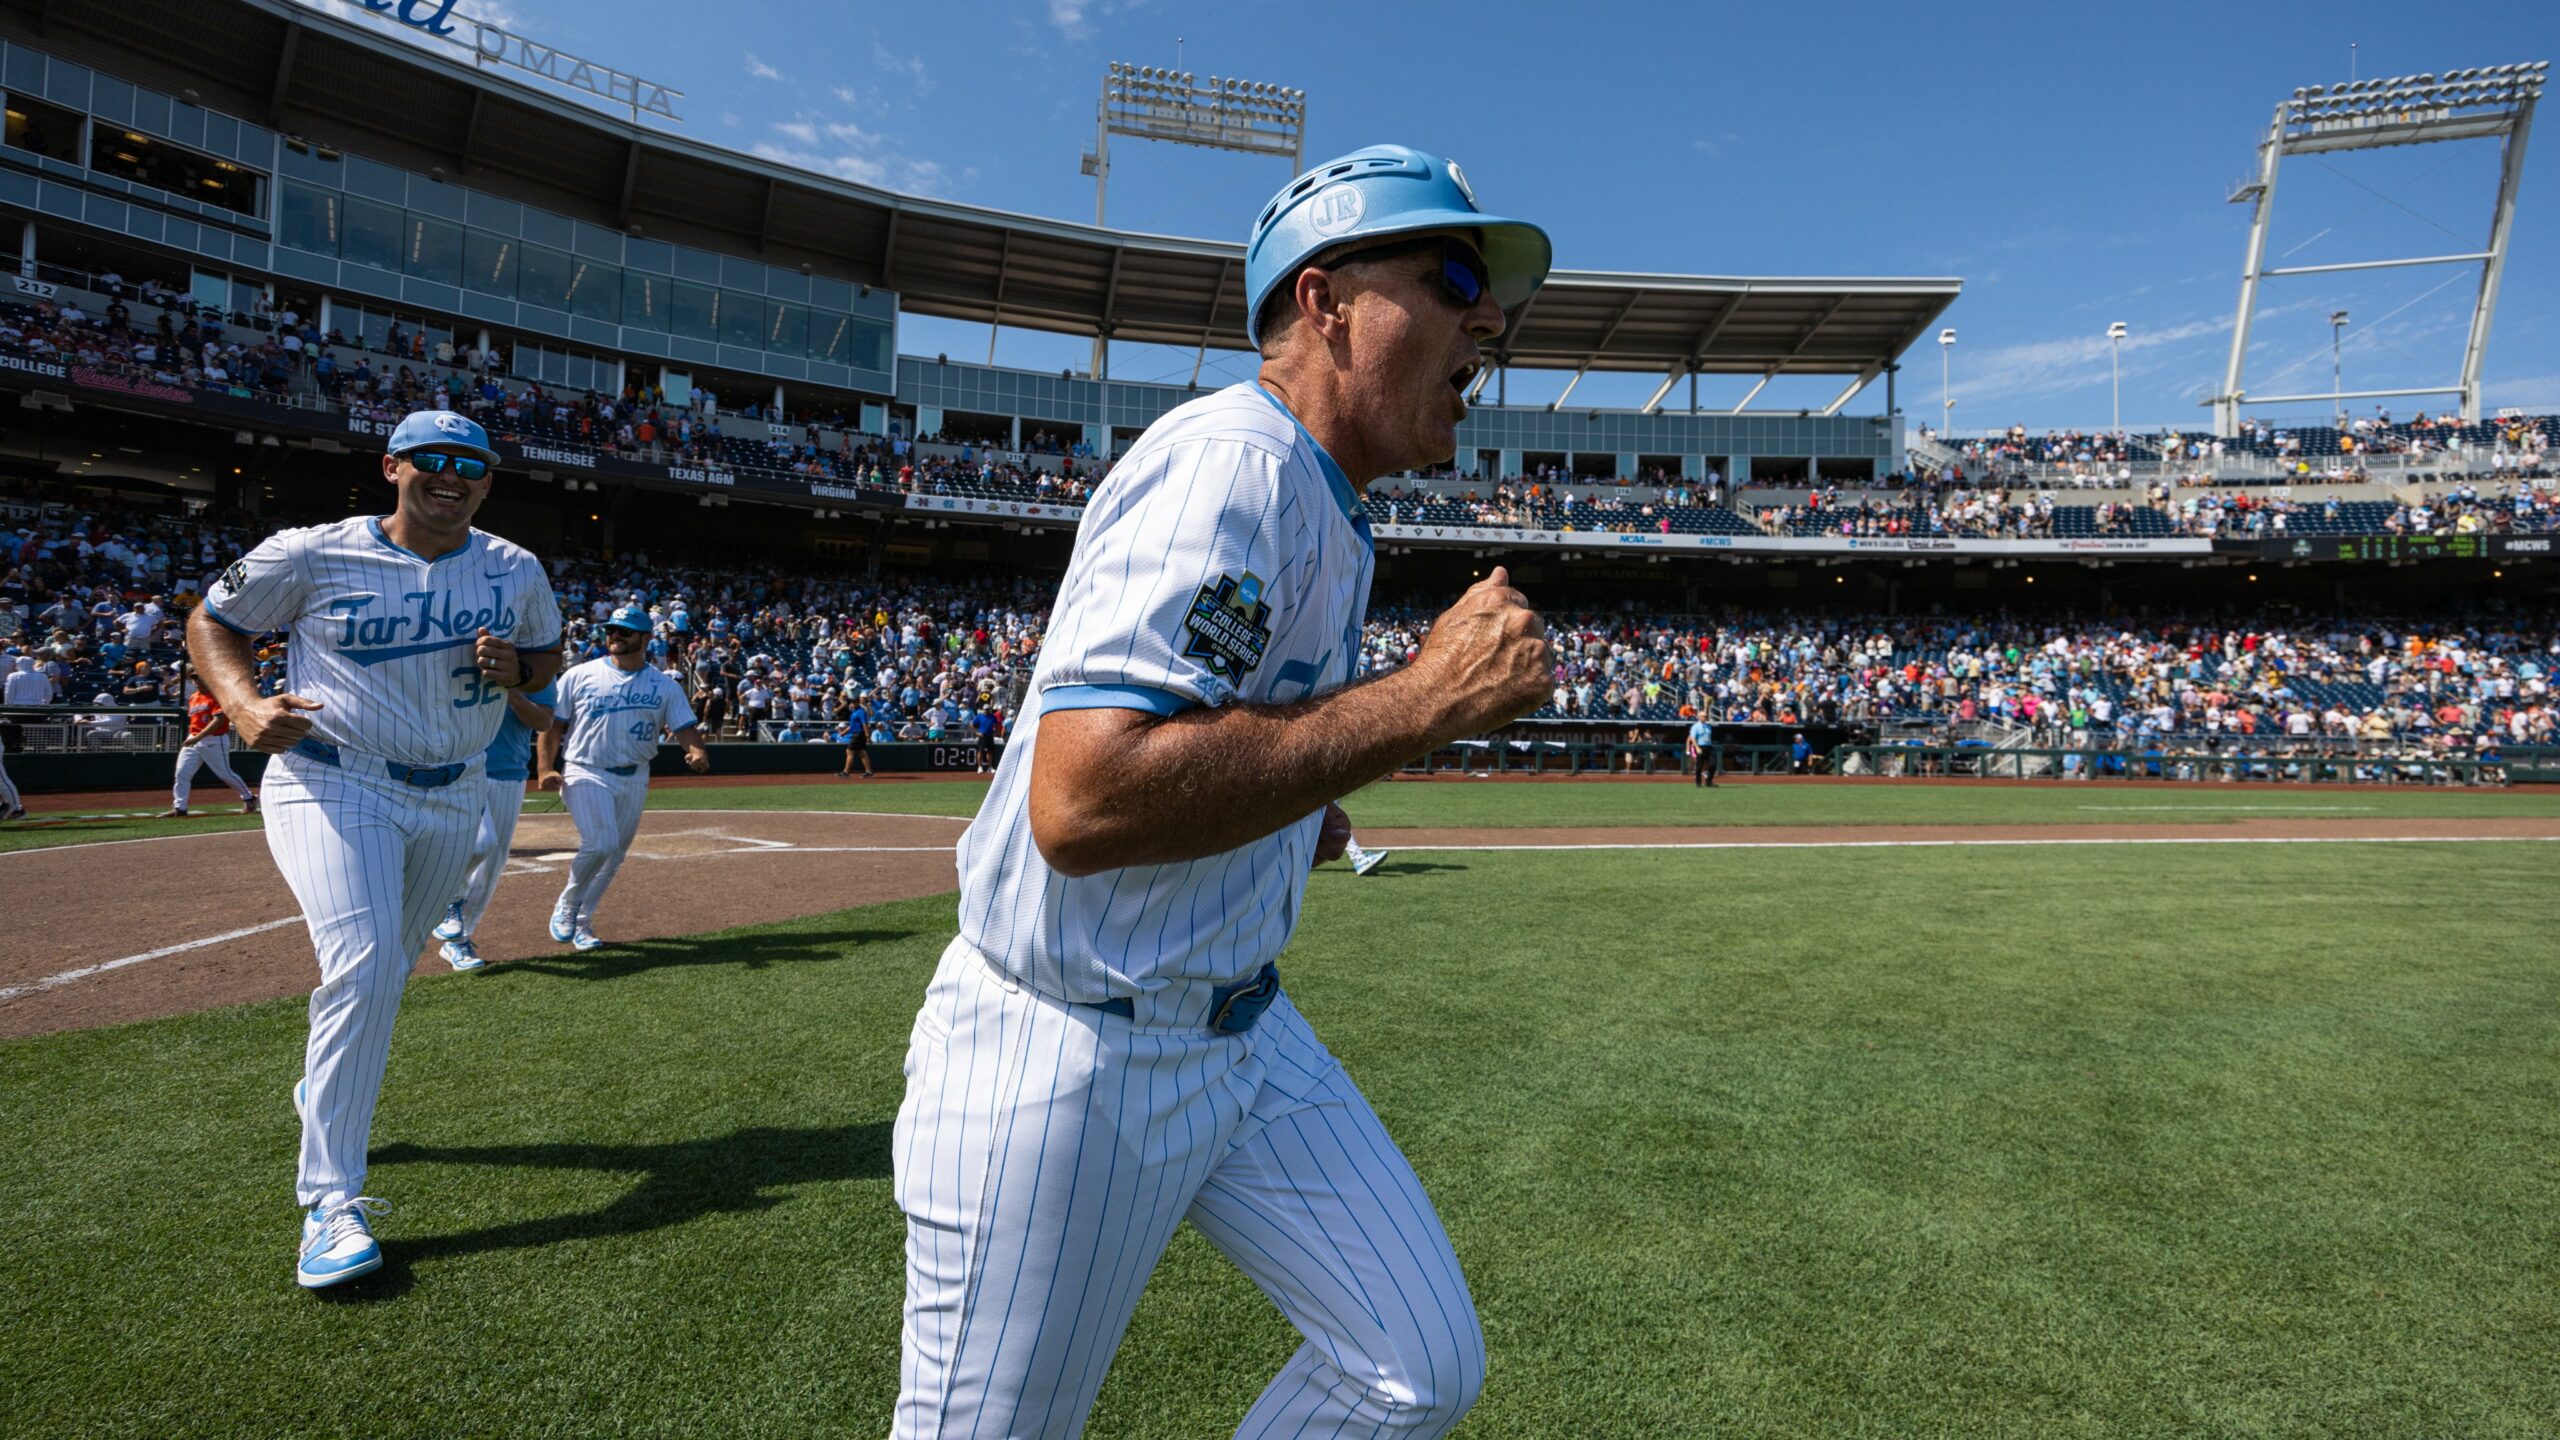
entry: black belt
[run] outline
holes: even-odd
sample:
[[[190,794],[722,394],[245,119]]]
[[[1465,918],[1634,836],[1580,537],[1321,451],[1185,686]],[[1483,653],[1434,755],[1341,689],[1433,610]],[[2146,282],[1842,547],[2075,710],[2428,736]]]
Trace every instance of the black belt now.
[[[438,766],[419,767],[383,759],[382,764],[389,778],[419,788],[439,788],[452,784],[469,770],[468,761]],[[293,752],[333,767],[342,767],[342,753],[336,745],[307,736],[293,747]]]
[[[1207,1028],[1220,1033],[1241,1034],[1251,1030],[1281,991],[1280,980],[1275,963],[1267,963],[1256,975],[1247,980],[1213,990]],[[1135,1020],[1135,1007],[1132,998],[1122,997],[1085,1006],[1120,1018]]]
[[[628,776],[638,772],[640,767],[636,763],[627,765],[598,767],[605,773],[617,776]]]

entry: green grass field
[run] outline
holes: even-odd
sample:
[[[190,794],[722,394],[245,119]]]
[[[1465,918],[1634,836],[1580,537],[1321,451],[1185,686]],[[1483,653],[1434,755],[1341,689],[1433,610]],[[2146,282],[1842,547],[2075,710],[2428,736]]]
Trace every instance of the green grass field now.
[[[1464,1436],[2549,1436],[2560,1402],[2560,948],[2552,944],[2548,843],[2051,850],[1403,854],[1371,878],[1319,872],[1284,968],[1296,999],[1364,1088],[1437,1199],[1484,1315],[1491,1379]],[[0,1045],[0,1362],[12,1435],[761,1435],[882,1434],[894,1390],[903,1260],[888,1148],[907,1028],[954,912],[945,896],[416,982],[406,1000],[374,1144],[387,1270],[320,1297],[292,1285],[290,1167],[303,1008],[293,1001]],[[1227,1434],[1296,1338],[1251,1286],[1187,1230],[1148,1290],[1088,1433],[1173,1439]],[[1694,797],[1674,787],[1377,786],[1349,806],[1362,825],[1666,823]],[[2169,802],[2188,792],[1762,788],[1711,796],[1729,824],[1826,823],[1853,796],[1874,821],[2020,820],[2004,806]],[[659,793],[661,803],[924,810],[974,805],[975,787],[819,787]],[[2327,792],[2305,800],[2391,806],[2516,798]]]
[[[1679,783],[1612,782],[1394,782],[1371,785],[1344,802],[1356,824],[1367,828],[2030,824],[2223,824],[2242,819],[2560,817],[2560,789],[2492,790],[2370,789],[2290,791],[2210,785],[2135,788],[2059,783],[2038,787],[1968,784],[1729,784],[1707,793]],[[653,789],[649,808],[883,811],[973,816],[987,792],[985,782],[817,782],[801,785]],[[156,818],[0,827],[0,852],[40,846],[235,830],[258,822],[223,812],[176,821]]]

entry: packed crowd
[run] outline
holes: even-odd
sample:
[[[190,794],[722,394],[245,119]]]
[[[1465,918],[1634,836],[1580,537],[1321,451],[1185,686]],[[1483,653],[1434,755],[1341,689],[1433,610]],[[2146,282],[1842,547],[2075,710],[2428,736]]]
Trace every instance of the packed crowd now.
[[[720,568],[664,563],[639,552],[613,560],[563,559],[552,565],[571,659],[603,653],[597,626],[618,605],[637,605],[654,623],[647,656],[683,685],[708,731],[730,737],[823,741],[856,724],[874,740],[968,740],[1001,736],[1029,671],[1051,595],[1030,578],[920,582],[784,571],[767,565]]]
[[[1672,624],[1636,617],[1552,616],[1559,671],[1546,718],[1861,725],[1925,716],[1953,725],[2016,725],[2058,734],[2336,737],[2350,739],[2492,737],[2519,744],[2560,744],[2552,683],[2560,668],[2560,624],[2546,616],[2527,628],[2507,621],[2387,619],[2314,625],[2250,626],[2200,618],[2147,621],[2135,628],[2089,618],[2007,619],[1843,618],[1736,611]],[[1371,621],[1364,664],[1371,672],[1397,669],[1417,653],[1431,617],[1419,611],[1381,611]]]

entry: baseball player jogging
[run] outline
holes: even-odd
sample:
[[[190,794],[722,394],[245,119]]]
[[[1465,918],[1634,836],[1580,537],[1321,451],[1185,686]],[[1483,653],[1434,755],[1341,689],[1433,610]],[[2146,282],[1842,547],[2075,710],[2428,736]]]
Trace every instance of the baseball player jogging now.
[[[367,1220],[384,1203],[360,1193],[393,1022],[407,978],[437,918],[461,884],[483,808],[480,769],[509,690],[545,685],[559,664],[560,615],[544,567],[525,549],[469,526],[491,487],[496,457],[481,426],[457,414],[413,412],[394,429],[380,470],[398,492],[395,513],[277,533],[222,573],[187,624],[194,669],[249,747],[271,755],[263,791],[268,847],[304,914],[322,977],[311,998],[304,1075],[293,1091],[302,1129],[296,1196],[306,1208],[295,1274],[304,1287],[331,1286],[380,1267],[383,1258]],[[252,637],[278,628],[290,631],[285,694],[259,695]]]
[[[483,760],[487,798],[462,894],[449,905],[446,916],[433,933],[441,942],[439,956],[456,971],[476,971],[486,966],[473,937],[494,896],[497,883],[506,866],[524,800],[535,735],[547,730],[553,722],[554,687],[547,686],[530,694],[512,691],[506,695],[506,711]]]
[[[656,754],[662,729],[685,749],[685,763],[698,774],[708,770],[709,760],[693,710],[677,681],[647,663],[646,650],[652,622],[645,611],[627,605],[612,612],[601,631],[608,654],[573,667],[560,678],[553,707],[557,724],[539,733],[544,785],[557,775],[564,804],[579,831],[580,846],[550,920],[550,937],[585,952],[606,944],[592,932],[590,921],[636,836],[646,796],[649,764]]]
[[[1239,1436],[1441,1435],[1472,1405],[1484,1378],[1483,1340],[1466,1283],[1428,1197],[1363,1097],[1283,992],[1275,960],[1293,931],[1310,867],[1340,854],[1350,826],[1332,801],[1438,746],[1507,722],[1538,704],[1554,681],[1542,624],[1498,567],[1441,616],[1410,666],[1350,685],[1375,561],[1361,488],[1378,475],[1448,459],[1483,344],[1546,277],[1551,245],[1537,227],[1480,213],[1456,164],[1406,148],[1381,145],[1313,170],[1276,196],[1252,227],[1246,274],[1261,377],[1177,408],[1149,429],[1091,499],[1012,741],[959,852],[960,920],[913,1027],[894,1142],[895,1196],[910,1222],[898,1437],[1078,1435],[1151,1271],[1185,1218],[1264,1289],[1306,1339],[1243,1419]]]
[[[229,760],[231,741],[229,719],[211,693],[198,688],[188,705],[188,739],[179,751],[173,786],[173,808],[167,813],[172,817],[188,816],[194,777],[199,768],[207,769],[234,791],[243,803],[243,813],[257,813],[257,796],[234,772]]]

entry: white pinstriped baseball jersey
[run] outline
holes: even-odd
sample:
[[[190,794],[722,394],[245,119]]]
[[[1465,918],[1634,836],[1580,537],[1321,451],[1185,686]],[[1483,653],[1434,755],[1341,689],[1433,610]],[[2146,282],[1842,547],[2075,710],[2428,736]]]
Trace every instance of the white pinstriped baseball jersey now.
[[[621,671],[609,657],[599,657],[570,668],[558,681],[554,715],[567,728],[561,751],[564,764],[593,769],[648,763],[657,754],[660,728],[675,731],[696,723],[696,716],[681,688],[663,672],[647,664],[632,672]]]
[[[1161,715],[1237,701],[1287,703],[1342,686],[1352,675],[1375,562],[1364,505],[1337,465],[1273,397],[1249,382],[1187,404],[1158,421],[1111,473],[1087,508],[1033,676],[1031,695],[986,801],[958,847],[962,937],[1033,988],[1078,1003],[1135,995],[1175,979],[1230,983],[1275,958],[1293,933],[1322,817],[1312,814],[1244,847],[1198,860],[1067,878],[1047,866],[1033,842],[1026,805],[1041,716],[1061,709],[1119,707]]]
[[[558,647],[561,617],[542,563],[522,547],[473,528],[462,548],[430,561],[391,542],[375,517],[356,518],[272,535],[215,579],[205,605],[213,619],[242,634],[289,630],[287,685],[293,692],[324,703],[311,717],[315,738],[415,766],[464,761],[485,752],[505,712],[502,689],[481,680],[472,651],[480,628],[532,652]]]

